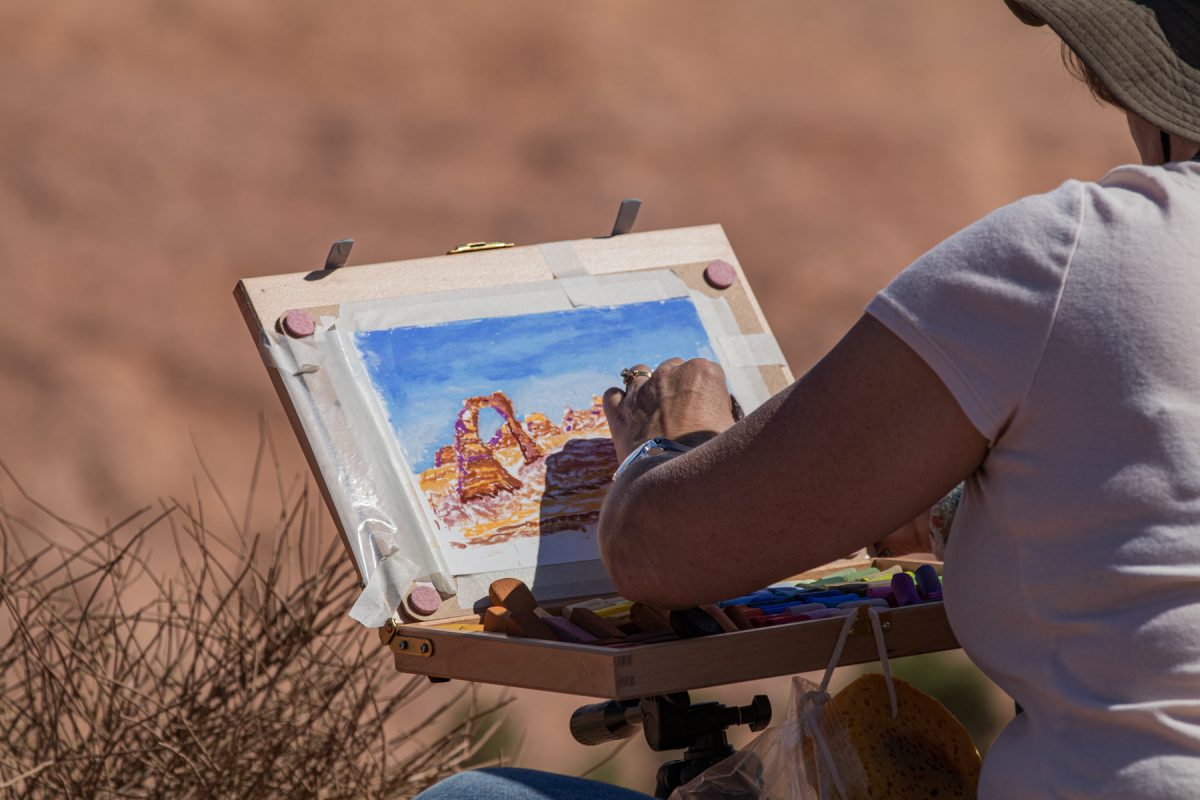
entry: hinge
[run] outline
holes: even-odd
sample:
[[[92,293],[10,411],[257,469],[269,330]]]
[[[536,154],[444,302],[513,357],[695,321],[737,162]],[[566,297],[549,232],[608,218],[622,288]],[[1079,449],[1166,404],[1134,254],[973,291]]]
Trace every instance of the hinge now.
[[[405,635],[399,632],[399,628],[395,620],[388,620],[383,627],[379,629],[379,636],[382,643],[395,653],[405,655],[427,658],[433,656],[433,642],[425,638]]]

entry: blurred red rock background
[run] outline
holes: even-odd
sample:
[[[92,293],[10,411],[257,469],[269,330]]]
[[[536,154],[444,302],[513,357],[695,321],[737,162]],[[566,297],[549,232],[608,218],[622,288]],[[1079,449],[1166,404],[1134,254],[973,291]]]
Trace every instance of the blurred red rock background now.
[[[921,251],[997,206],[1072,177],[1091,178],[1134,156],[1118,113],[1100,108],[1061,68],[1057,39],[1017,23],[1000,0],[716,3],[712,0],[462,3],[315,2],[7,0],[0,12],[0,456],[34,494],[62,513],[96,526],[165,495],[188,495],[199,469],[191,437],[232,496],[247,483],[264,412],[291,472],[305,468],[230,292],[238,277],[315,268],[335,238],[356,238],[351,264],[439,254],[455,243],[486,238],[532,243],[605,233],[623,196],[644,199],[638,230],[722,222],[796,373],[801,373],[850,326],[873,293]],[[597,754],[538,749],[526,762],[571,769]],[[623,773],[625,782],[645,787],[648,775]]]

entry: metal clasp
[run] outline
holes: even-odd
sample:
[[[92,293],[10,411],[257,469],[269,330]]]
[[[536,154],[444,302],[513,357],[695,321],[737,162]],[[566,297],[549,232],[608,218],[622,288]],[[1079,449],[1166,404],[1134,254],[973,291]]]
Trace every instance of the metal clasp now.
[[[494,241],[495,242],[472,242],[459,245],[447,251],[446,255],[451,255],[472,252],[508,248],[515,247],[514,243]]]
[[[349,238],[334,241],[325,260],[324,269],[331,270],[343,267],[346,263],[354,243],[354,239]]]

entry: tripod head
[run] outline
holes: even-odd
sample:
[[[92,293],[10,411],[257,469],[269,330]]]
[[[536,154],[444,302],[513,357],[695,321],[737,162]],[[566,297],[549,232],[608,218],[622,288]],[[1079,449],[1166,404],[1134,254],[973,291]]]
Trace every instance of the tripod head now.
[[[658,769],[656,797],[667,798],[673,789],[685,783],[734,752],[725,732],[730,726],[745,724],[753,731],[760,731],[769,724],[771,716],[770,700],[764,695],[756,695],[748,706],[734,707],[715,702],[692,704],[687,692],[643,698],[636,701],[612,701],[580,707],[571,715],[570,726],[572,736],[582,744],[595,745],[633,736],[640,725],[651,749],[658,751],[685,749],[683,758],[666,762]]]

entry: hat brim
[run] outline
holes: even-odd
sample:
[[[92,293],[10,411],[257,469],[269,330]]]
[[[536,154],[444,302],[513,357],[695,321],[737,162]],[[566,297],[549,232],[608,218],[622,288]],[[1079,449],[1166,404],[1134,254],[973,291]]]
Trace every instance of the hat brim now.
[[[1172,0],[1004,0],[1019,20],[1031,25],[1049,25],[1100,78],[1123,106],[1164,130],[1200,143],[1200,5]]]
[[[1046,25],[1045,21],[1030,11],[1017,0],[1005,0],[1006,4],[1015,16],[1024,23],[1031,26],[1038,27]]]

